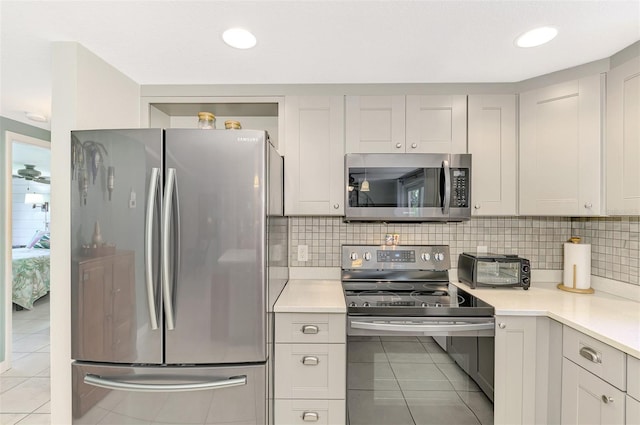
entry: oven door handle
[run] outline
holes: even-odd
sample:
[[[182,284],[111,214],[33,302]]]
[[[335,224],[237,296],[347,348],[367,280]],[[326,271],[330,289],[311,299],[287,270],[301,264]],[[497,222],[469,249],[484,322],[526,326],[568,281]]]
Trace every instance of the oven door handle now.
[[[494,319],[485,322],[475,323],[471,323],[444,321],[429,323],[387,323],[373,322],[351,321],[350,326],[355,329],[403,332],[429,331],[442,332],[471,331],[494,330],[495,324]]]

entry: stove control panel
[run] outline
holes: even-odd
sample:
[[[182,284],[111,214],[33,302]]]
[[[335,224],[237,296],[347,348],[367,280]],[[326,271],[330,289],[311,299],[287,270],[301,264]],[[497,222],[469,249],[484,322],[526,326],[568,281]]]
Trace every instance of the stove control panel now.
[[[392,246],[382,245],[342,245],[342,251],[341,262],[343,270],[356,269],[383,270],[393,269],[404,270],[446,270],[450,269],[449,245],[396,245]]]

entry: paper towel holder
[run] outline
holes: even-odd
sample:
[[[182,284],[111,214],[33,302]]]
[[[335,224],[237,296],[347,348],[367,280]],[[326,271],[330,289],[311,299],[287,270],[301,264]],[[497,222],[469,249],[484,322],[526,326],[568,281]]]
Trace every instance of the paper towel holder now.
[[[576,287],[576,279],[577,273],[576,268],[576,264],[573,264],[573,279],[572,286],[567,286],[563,283],[565,282],[557,284],[557,288],[561,290],[575,293],[588,294],[592,294],[595,292],[593,288],[589,288],[583,289]],[[567,242],[578,244],[582,238],[579,237],[571,237]]]

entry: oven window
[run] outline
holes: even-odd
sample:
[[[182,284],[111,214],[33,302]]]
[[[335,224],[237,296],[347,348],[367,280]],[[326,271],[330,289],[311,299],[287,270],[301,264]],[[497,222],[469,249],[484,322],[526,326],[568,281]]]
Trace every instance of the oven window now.
[[[442,206],[440,183],[441,168],[394,168],[376,167],[374,168],[349,168],[349,207],[410,208],[433,208]],[[362,184],[368,181],[368,189]]]

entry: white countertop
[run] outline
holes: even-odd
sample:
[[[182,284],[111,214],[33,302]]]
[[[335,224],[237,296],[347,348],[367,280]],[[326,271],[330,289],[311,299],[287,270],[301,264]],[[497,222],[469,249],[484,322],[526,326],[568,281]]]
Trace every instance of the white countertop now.
[[[556,283],[534,281],[530,289],[526,291],[519,288],[511,288],[499,289],[487,288],[471,290],[467,285],[456,282],[451,282],[495,307],[495,315],[530,316],[546,316],[595,338],[639,359],[640,357],[640,303],[631,299],[618,297],[606,292],[596,289],[595,294],[590,295],[570,293],[557,289]],[[276,303],[274,312],[346,313],[346,307],[339,277],[329,273],[319,274],[325,279],[305,279],[314,274],[314,269],[310,268],[309,272],[289,281]]]
[[[346,313],[346,306],[341,284],[340,280],[293,279],[291,279],[287,284],[276,302],[274,309],[276,313]]]
[[[547,316],[597,339],[635,357],[640,358],[640,303],[596,290],[595,294],[588,295],[566,292],[556,288],[557,283],[536,282],[526,291],[519,288],[509,288],[501,289],[485,288],[472,290],[467,285],[456,282],[452,283],[495,307],[495,315]]]

